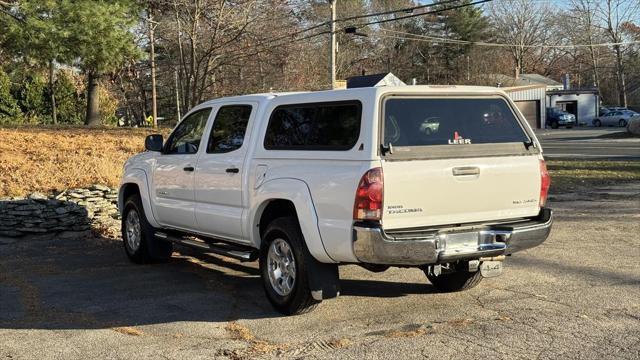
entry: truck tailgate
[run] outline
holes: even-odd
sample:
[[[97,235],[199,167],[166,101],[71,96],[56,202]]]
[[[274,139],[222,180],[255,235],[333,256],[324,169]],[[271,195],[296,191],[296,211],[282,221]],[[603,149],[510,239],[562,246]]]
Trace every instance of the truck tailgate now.
[[[384,210],[382,222],[385,229],[393,229],[456,224],[517,218],[537,215],[539,211],[540,179],[540,161],[537,155],[521,156],[402,161],[383,161],[384,187]]]

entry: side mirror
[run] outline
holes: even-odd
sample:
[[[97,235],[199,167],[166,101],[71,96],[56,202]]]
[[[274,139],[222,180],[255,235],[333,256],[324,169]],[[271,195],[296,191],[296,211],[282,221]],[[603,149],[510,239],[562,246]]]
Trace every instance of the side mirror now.
[[[151,134],[153,135],[148,135],[145,140],[145,149],[149,151],[157,152],[161,152],[163,147],[163,136],[159,134]]]

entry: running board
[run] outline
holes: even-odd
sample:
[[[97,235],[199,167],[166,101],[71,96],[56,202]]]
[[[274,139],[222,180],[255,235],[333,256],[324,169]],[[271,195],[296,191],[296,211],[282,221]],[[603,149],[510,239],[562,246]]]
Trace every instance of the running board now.
[[[173,235],[162,232],[155,232],[154,236],[157,238],[195,249],[207,253],[212,253],[236,259],[245,262],[257,261],[259,254],[257,250],[249,247],[245,247],[226,243],[210,243],[203,241],[188,239],[178,235]]]

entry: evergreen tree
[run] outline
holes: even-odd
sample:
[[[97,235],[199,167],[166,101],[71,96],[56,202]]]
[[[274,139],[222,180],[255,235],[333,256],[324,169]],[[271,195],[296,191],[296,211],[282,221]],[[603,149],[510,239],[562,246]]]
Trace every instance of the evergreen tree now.
[[[486,39],[489,24],[481,9],[475,6],[465,6],[451,10],[445,11],[429,18],[423,24],[422,34],[448,39],[468,41],[472,42]],[[420,53],[424,53],[432,70],[440,70],[439,75],[433,76],[436,83],[459,83],[463,77],[461,70],[461,63],[468,64],[467,57],[474,46],[470,44],[452,44],[445,41],[425,43],[420,46]],[[470,4],[473,0],[460,0],[454,3],[438,4],[433,8],[440,10],[449,8],[453,6]]]
[[[68,61],[73,55],[68,46],[68,32],[65,26],[68,20],[59,1],[49,0],[31,0],[19,2],[9,11],[13,16],[5,16],[0,18],[0,22],[7,30],[5,35],[6,39],[3,45],[15,56],[30,61],[34,61],[41,68],[46,68],[48,72],[48,84],[47,95],[53,123],[57,123],[56,108],[56,102],[54,89],[55,75],[55,63]]]
[[[83,70],[87,78],[87,103],[85,125],[101,125],[99,90],[99,81],[102,76],[119,68],[129,59],[137,57],[139,53],[135,45],[131,30],[136,21],[137,9],[134,3],[128,0],[106,1],[84,0],[75,1],[65,0],[60,0],[68,18],[73,20],[66,26],[70,34],[69,45],[78,59],[77,65]]]

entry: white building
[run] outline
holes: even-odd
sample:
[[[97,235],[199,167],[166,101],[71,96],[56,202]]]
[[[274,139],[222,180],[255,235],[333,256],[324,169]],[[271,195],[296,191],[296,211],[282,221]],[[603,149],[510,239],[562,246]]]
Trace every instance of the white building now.
[[[515,103],[527,120],[532,128],[537,129],[544,128],[546,119],[546,84],[532,84],[534,85],[516,86],[502,88],[511,98]]]
[[[547,91],[547,107],[554,107],[575,115],[577,123],[580,125],[591,125],[593,120],[599,116],[600,97],[598,89],[570,89],[568,90],[555,90]]]

